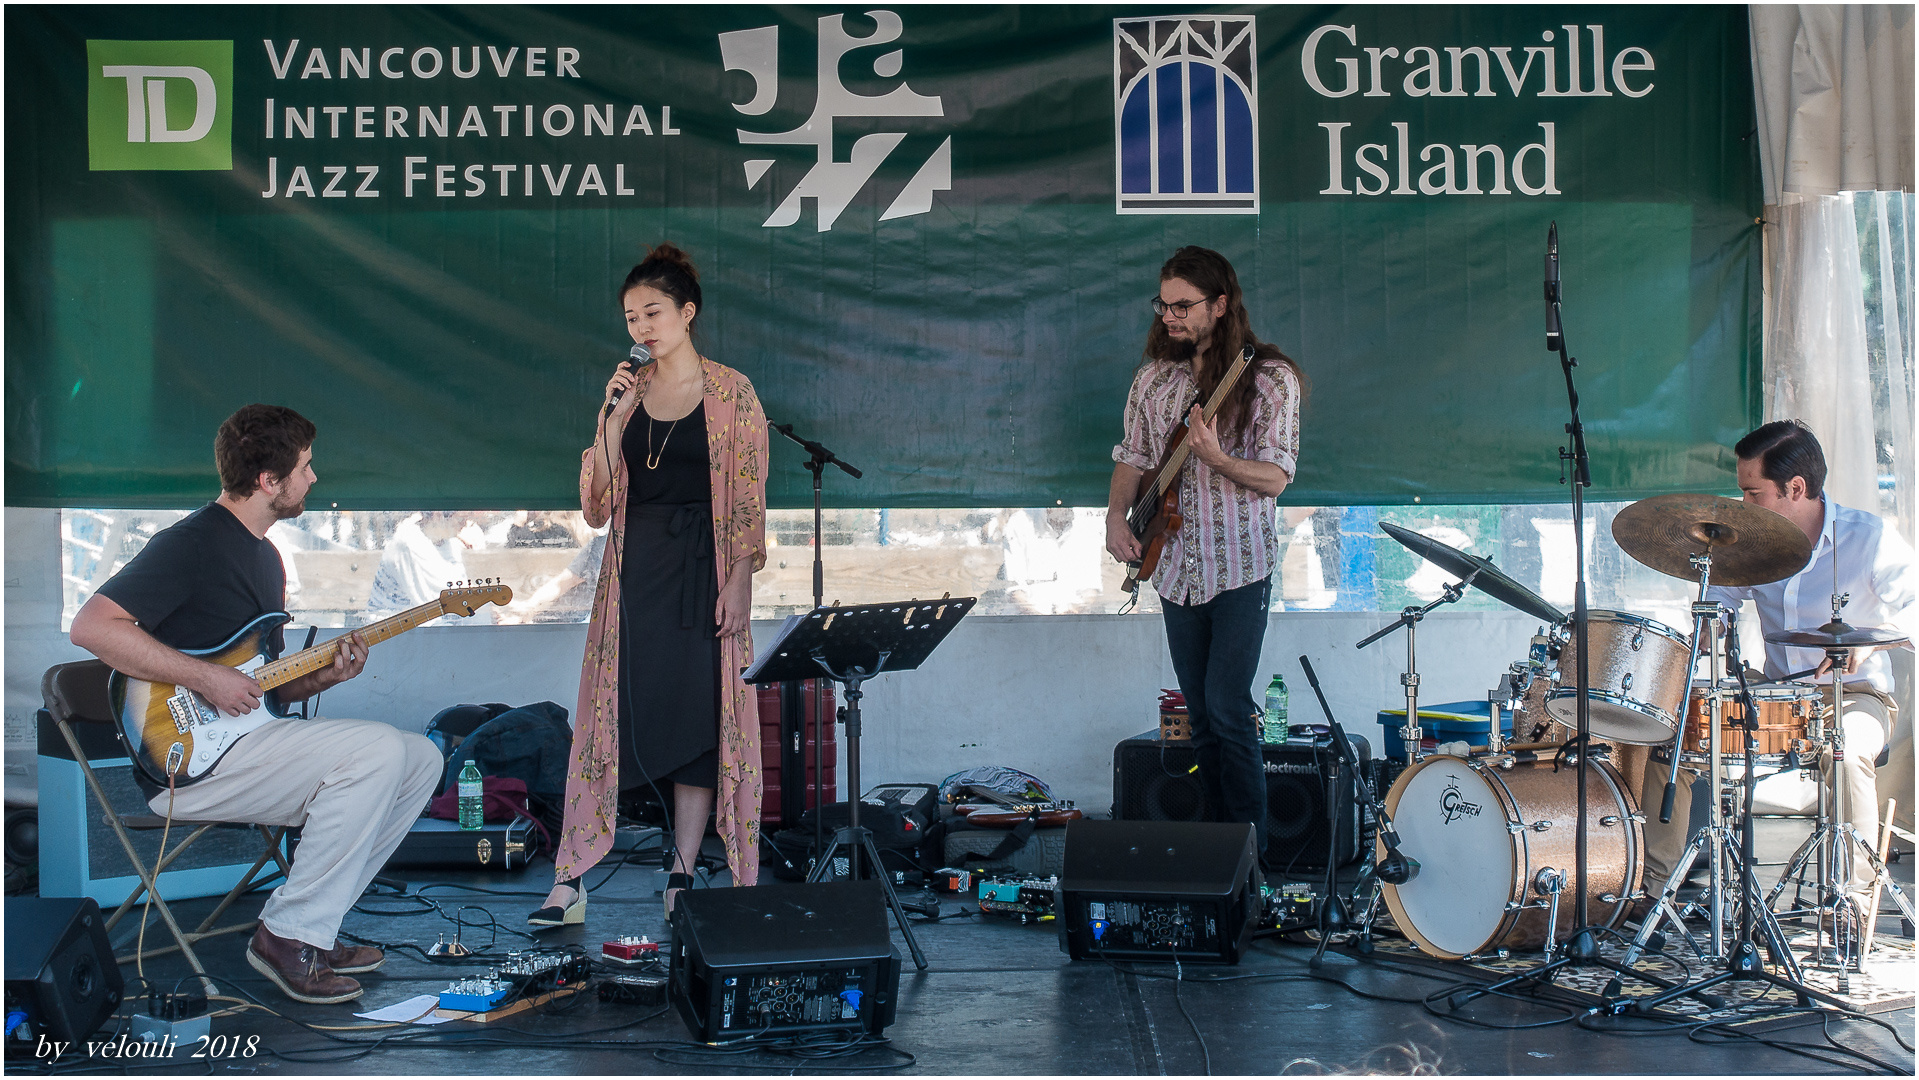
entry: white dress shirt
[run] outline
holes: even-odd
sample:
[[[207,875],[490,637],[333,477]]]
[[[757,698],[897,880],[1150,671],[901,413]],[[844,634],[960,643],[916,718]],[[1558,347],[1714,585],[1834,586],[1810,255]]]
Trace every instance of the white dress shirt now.
[[[1851,595],[1840,617],[1855,627],[1891,628],[1911,636],[1919,634],[1919,603],[1915,602],[1914,549],[1878,516],[1839,505],[1827,496],[1821,533],[1806,568],[1784,580],[1752,587],[1711,587],[1707,597],[1734,611],[1745,598],[1754,600],[1763,633],[1815,628],[1830,621],[1834,582],[1834,551],[1838,553],[1837,592]],[[1820,649],[1766,644],[1764,673],[1771,678],[1819,666],[1825,655]],[[1864,682],[1887,694],[1893,690],[1893,681],[1889,658],[1875,651],[1846,682],[1851,684]]]

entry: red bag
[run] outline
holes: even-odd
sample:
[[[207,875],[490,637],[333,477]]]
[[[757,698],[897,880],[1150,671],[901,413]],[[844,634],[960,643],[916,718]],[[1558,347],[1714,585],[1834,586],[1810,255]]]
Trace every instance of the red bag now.
[[[509,823],[523,818],[531,822],[539,834],[541,851],[551,851],[552,841],[545,827],[529,810],[527,789],[524,781],[515,777],[484,776],[482,780],[483,794],[483,820],[488,822]],[[446,792],[430,801],[426,816],[448,820],[458,820],[458,787],[450,787]]]

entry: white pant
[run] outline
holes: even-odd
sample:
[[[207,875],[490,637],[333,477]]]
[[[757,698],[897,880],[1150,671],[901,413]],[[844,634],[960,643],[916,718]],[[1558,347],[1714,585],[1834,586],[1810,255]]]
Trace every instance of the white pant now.
[[[286,880],[270,895],[260,919],[271,933],[325,949],[334,948],[341,920],[420,816],[444,769],[441,754],[429,739],[379,722],[333,719],[273,720],[240,739],[205,779],[149,800],[156,813],[176,818],[302,827],[301,842]]]

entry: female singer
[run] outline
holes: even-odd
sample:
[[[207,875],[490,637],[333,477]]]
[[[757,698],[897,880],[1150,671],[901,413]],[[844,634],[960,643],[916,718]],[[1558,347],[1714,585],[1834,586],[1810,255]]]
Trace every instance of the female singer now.
[[[690,886],[707,819],[718,795],[717,824],[735,884],[757,882],[761,782],[757,711],[739,672],[753,659],[749,627],[752,575],[765,562],[764,463],[768,451],[765,418],[752,386],[741,373],[699,355],[691,336],[703,304],[697,273],[684,251],[663,243],[628,273],[620,290],[628,334],[654,358],[641,366],[623,363],[607,384],[595,442],[583,455],[579,486],[581,507],[590,526],[612,523],[597,587],[582,671],[554,887],[529,924],[548,927],[583,922],[586,897],[580,876],[611,850],[619,791],[650,787],[671,808],[673,845],[665,901],[669,916],[679,891]]]

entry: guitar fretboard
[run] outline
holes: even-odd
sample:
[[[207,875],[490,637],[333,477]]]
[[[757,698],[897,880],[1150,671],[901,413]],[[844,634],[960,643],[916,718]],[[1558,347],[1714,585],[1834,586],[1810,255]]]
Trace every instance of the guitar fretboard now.
[[[264,665],[254,673],[255,681],[264,689],[270,689],[321,669],[333,663],[339,651],[339,638],[327,642]],[[356,630],[368,646],[377,644],[441,616],[447,612],[443,601],[434,600]]]
[[[1142,521],[1150,518],[1167,490],[1176,479],[1191,450],[1190,439],[1183,439],[1167,458],[1153,482],[1134,505],[1134,516]],[[1209,422],[1214,418],[1249,362],[1253,351],[1249,348],[1240,355],[1229,368],[1202,411],[1203,418]]]

